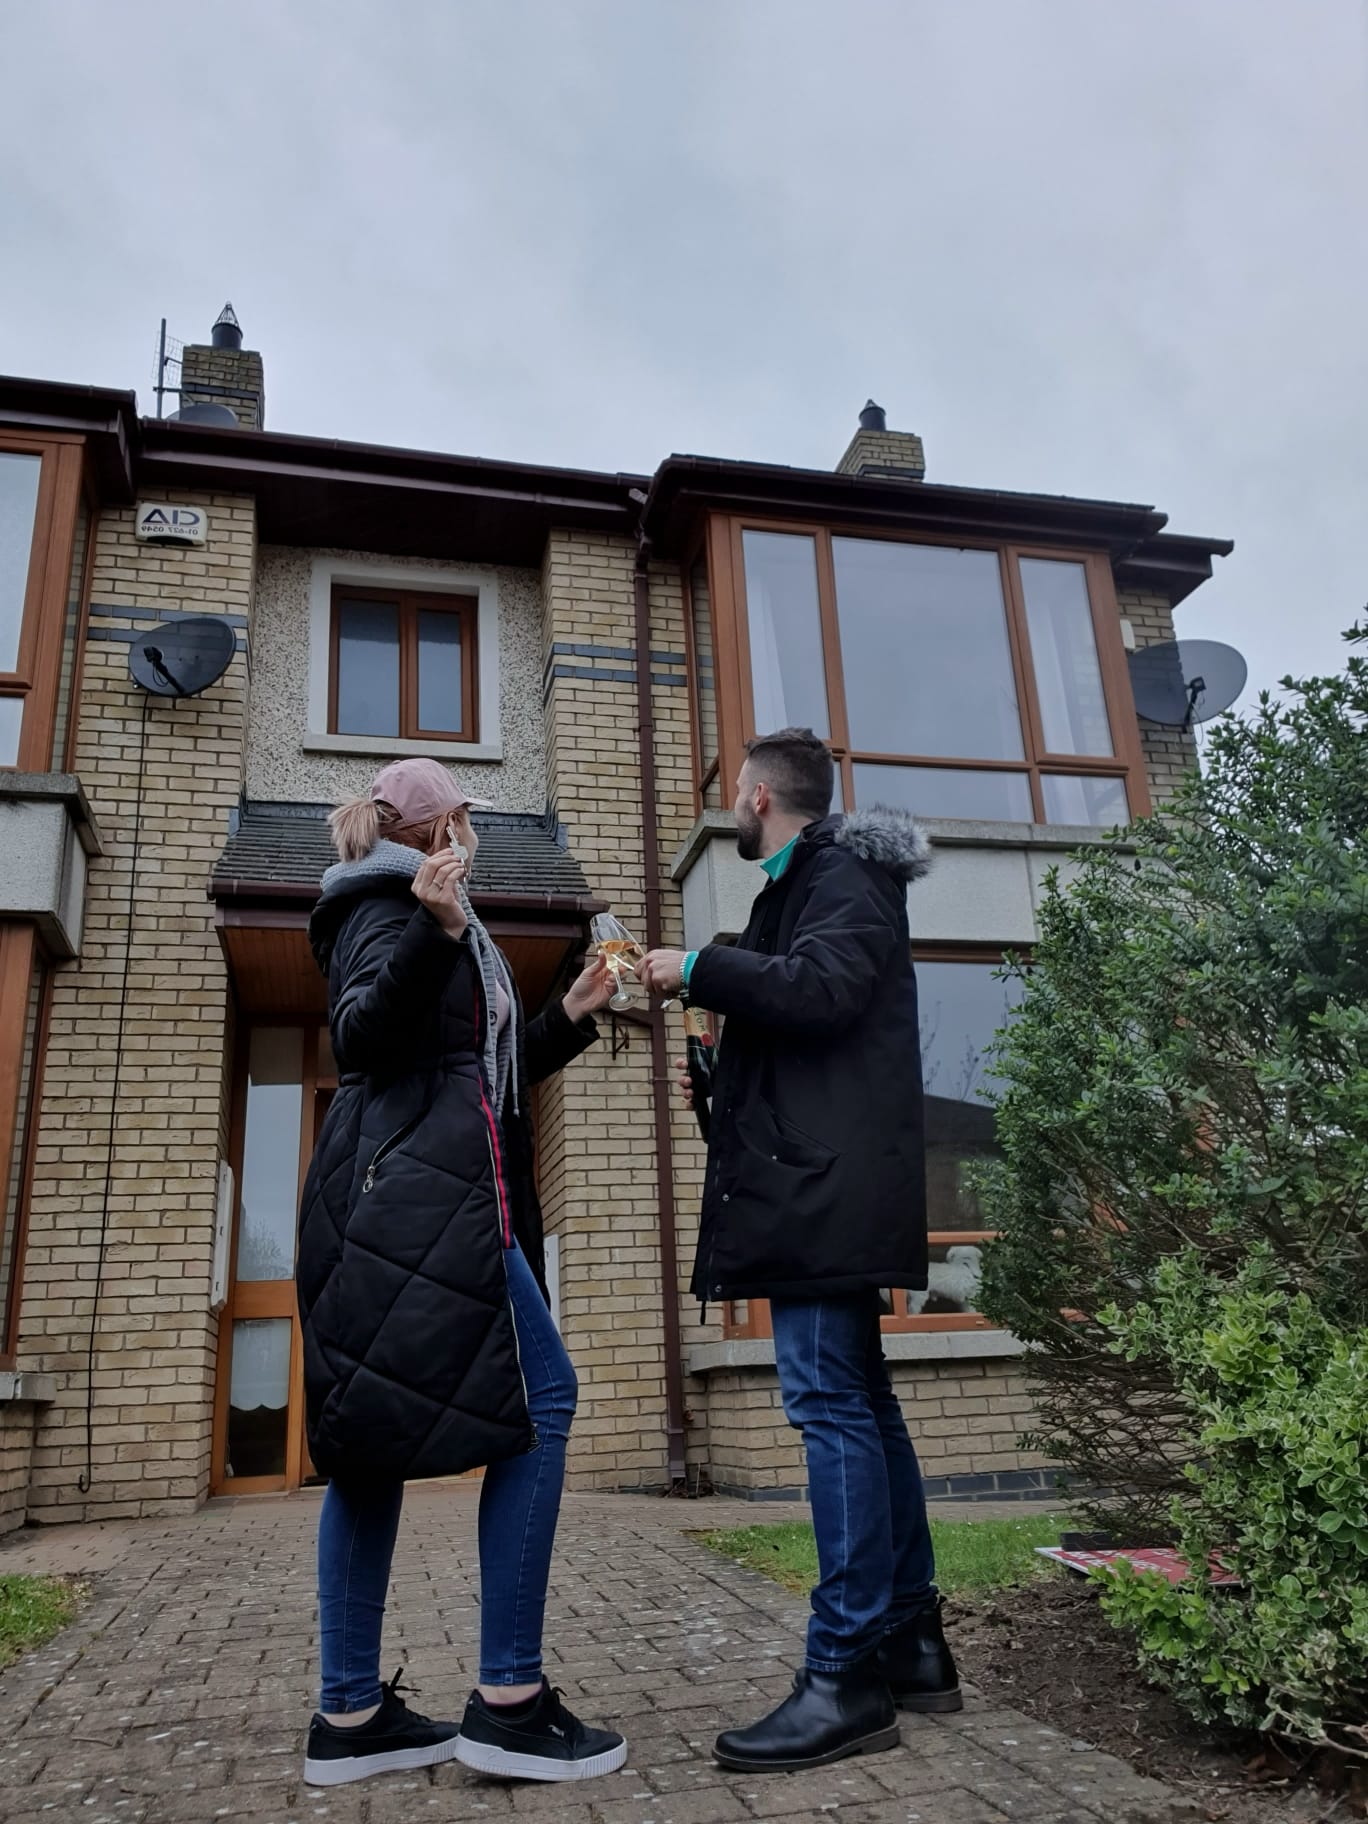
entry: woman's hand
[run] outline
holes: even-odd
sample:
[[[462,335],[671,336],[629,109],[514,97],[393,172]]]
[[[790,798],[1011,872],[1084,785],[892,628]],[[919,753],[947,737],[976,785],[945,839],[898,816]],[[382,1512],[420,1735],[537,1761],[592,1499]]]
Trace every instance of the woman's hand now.
[[[596,954],[590,958],[582,972],[566,993],[563,1004],[566,1013],[573,1023],[577,1024],[606,1006],[616,990],[616,981],[606,961],[602,956]]]
[[[433,916],[449,937],[458,940],[465,934],[468,922],[456,888],[468,874],[468,862],[459,859],[451,852],[440,852],[423,860],[414,880],[412,890],[419,901]]]
[[[692,1082],[689,1075],[687,1059],[675,1059],[676,1086],[684,1103],[692,1110],[694,1104],[694,1094]]]

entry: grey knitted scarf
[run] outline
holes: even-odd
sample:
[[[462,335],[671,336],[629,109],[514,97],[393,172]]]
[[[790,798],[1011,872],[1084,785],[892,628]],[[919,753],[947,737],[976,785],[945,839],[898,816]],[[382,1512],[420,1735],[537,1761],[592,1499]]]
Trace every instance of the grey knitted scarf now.
[[[458,892],[467,920],[467,933],[481,979],[486,1018],[483,1070],[498,1113],[502,1115],[506,1100],[511,1096],[513,1113],[519,1112],[516,1061],[518,1038],[518,998],[508,966],[472,907],[464,885]],[[361,861],[337,863],[324,872],[321,897],[325,900],[381,878],[401,878],[412,881],[424,857],[414,850],[384,839]],[[509,1018],[501,1035],[497,1028],[497,986],[501,982],[509,1002]]]

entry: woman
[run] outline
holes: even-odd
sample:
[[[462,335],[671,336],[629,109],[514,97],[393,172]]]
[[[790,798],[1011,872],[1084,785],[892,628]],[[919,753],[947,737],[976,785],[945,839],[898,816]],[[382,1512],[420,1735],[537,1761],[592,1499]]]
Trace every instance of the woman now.
[[[595,959],[559,1001],[527,1023],[509,968],[472,911],[465,884],[478,844],[469,798],[437,761],[409,759],[385,767],[365,797],[340,808],[330,820],[341,862],[327,872],[309,935],[328,980],[331,1036],[340,1078],[305,1185],[297,1269],[311,1457],[329,1481],[320,1518],[319,1568],[322,1699],[309,1731],[305,1780],[330,1785],[456,1759],[487,1773],[544,1780],[580,1779],[619,1768],[627,1756],[622,1737],[580,1724],[541,1675],[541,1628],[577,1382],[544,1298],[542,1223],[534,1189],[529,1091],[594,1042],[593,1014],[614,992],[606,966]],[[383,1613],[405,1479],[450,1475],[487,1465],[480,1501],[481,1680],[459,1725],[419,1717],[378,1674]]]

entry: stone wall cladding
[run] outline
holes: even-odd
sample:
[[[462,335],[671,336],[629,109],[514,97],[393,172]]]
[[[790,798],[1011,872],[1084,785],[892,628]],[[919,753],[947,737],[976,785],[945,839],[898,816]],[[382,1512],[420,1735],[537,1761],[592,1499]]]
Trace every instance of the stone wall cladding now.
[[[134,543],[131,508],[102,514],[95,555],[90,636],[82,681],[76,764],[105,837],[106,853],[92,864],[83,955],[56,973],[37,1145],[19,1336],[19,1367],[57,1376],[57,1399],[39,1415],[29,1512],[40,1519],[131,1516],[188,1508],[207,1492],[218,1323],[208,1311],[217,1177],[230,1054],[227,975],[205,886],[242,788],[248,681],[245,645],[253,604],[255,509],[249,498],[176,492],[210,514],[210,542],[204,550],[161,550]],[[86,1350],[104,1199],[114,1056],[125,952],[125,919],[144,696],[128,677],[129,635],[175,608],[225,613],[241,622],[239,650],[221,682],[190,702],[152,701],[148,715],[143,813],[120,1093],[116,1114],[107,1249],[94,1361],[94,1480],[88,1498],[77,1488],[85,1463]]]
[[[262,547],[258,566],[256,624],[251,683],[247,790],[252,799],[332,803],[363,792],[383,761],[373,756],[306,753],[301,746],[308,732],[310,583],[314,557],[375,560],[372,554],[290,547]],[[463,763],[459,744],[451,744],[451,761],[466,788],[504,811],[542,813],[547,797],[543,700],[542,605],[539,579],[534,571],[413,558],[385,560],[386,566],[413,572],[413,587],[422,589],[425,577],[452,568],[496,582],[499,602],[500,702],[504,757],[501,763]]]
[[[1141,721],[1140,730],[1151,794],[1156,807],[1172,796],[1181,782],[1198,765],[1198,751],[1195,737],[1176,728],[1167,728]],[[1118,606],[1121,617],[1129,622],[1134,630],[1137,649],[1173,640],[1175,631],[1172,606],[1166,596],[1150,591],[1118,592]]]

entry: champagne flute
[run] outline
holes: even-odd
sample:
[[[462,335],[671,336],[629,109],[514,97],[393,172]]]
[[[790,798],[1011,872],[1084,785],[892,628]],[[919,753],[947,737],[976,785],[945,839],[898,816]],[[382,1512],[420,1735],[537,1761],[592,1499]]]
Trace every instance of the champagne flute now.
[[[624,972],[642,957],[643,953],[639,944],[623,924],[611,914],[597,914],[591,920],[591,936],[599,954],[606,962],[618,985],[609,1005],[620,1012],[633,1004],[624,982]]]

